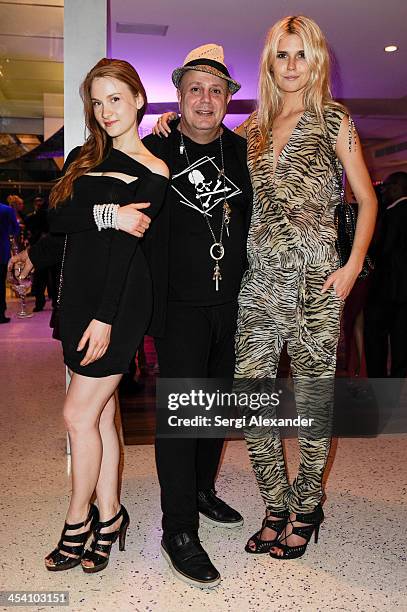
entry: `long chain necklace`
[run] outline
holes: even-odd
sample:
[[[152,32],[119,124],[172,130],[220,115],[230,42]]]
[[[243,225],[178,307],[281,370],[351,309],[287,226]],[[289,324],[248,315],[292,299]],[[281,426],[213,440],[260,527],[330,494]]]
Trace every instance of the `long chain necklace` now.
[[[200,202],[202,213],[205,219],[213,241],[210,247],[209,252],[210,256],[215,262],[212,279],[215,283],[215,290],[219,291],[219,283],[222,279],[221,270],[219,263],[224,256],[225,250],[223,243],[223,235],[225,227],[229,236],[229,226],[231,214],[231,208],[226,199],[226,185],[224,161],[222,141],[222,137],[220,132],[219,139],[221,162],[221,168],[218,174],[218,179],[222,178],[223,186],[223,196],[224,200],[222,210],[222,218],[219,239],[217,240],[213,229],[211,225],[207,214],[202,203],[202,194],[198,191],[198,187],[195,180],[195,176],[192,172],[192,177],[196,194]],[[180,154],[185,154],[188,166],[191,167],[191,164],[185,144],[182,131],[180,131]]]

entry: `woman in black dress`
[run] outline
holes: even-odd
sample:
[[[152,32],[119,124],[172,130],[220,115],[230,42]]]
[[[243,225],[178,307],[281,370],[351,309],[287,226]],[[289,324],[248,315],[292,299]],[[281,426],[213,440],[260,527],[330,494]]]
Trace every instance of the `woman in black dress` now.
[[[65,163],[63,175],[51,193],[50,231],[60,235],[60,254],[64,253],[61,289],[60,329],[65,363],[73,372],[64,407],[64,417],[70,438],[72,457],[72,495],[63,531],[58,545],[45,559],[47,570],[54,571],[69,569],[81,563],[85,572],[96,572],[106,567],[113,542],[119,537],[120,550],[124,549],[125,539],[129,518],[118,497],[119,442],[114,422],[115,406],[114,394],[122,375],[126,371],[148,325],[152,310],[152,294],[149,270],[137,238],[117,230],[117,203],[124,204],[137,201],[151,204],[143,211],[152,218],[158,211],[164,197],[169,175],[167,166],[144,147],[138,135],[138,125],[142,118],[147,104],[145,91],[136,71],[125,61],[103,59],[88,73],[81,88],[86,122],[90,135],[83,146],[72,150]],[[84,213],[94,217],[98,228],[79,232],[75,222],[75,215],[83,217]],[[44,250],[48,248],[46,242],[30,249],[29,256],[34,266],[39,267]],[[90,549],[84,552],[87,539],[93,531],[93,539]],[[96,490],[98,509],[89,501]],[[93,206],[101,202],[109,202],[101,209]],[[102,232],[97,230],[108,226],[112,228]]]

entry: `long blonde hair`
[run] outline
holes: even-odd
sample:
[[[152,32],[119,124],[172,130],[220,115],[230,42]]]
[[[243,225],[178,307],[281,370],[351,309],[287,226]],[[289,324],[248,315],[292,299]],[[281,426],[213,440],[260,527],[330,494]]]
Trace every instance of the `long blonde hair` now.
[[[91,169],[99,165],[109,154],[112,144],[112,140],[100,126],[95,118],[91,96],[91,88],[94,78],[112,77],[126,83],[135,97],[139,95],[143,98],[143,104],[137,113],[137,122],[139,126],[147,106],[147,96],[143,85],[137,72],[132,65],[123,60],[103,58],[89,71],[80,87],[80,92],[84,106],[85,123],[89,133],[87,140],[82,146],[77,158],[70,165],[64,175],[56,183],[51,192],[49,200],[51,207],[56,207],[58,203],[65,201],[72,193],[74,180],[81,176]]]
[[[326,40],[321,30],[314,20],[302,15],[285,17],[272,26],[267,35],[260,62],[257,113],[257,120],[260,132],[260,138],[256,158],[260,155],[268,145],[270,129],[274,120],[282,111],[283,101],[282,93],[275,81],[272,66],[277,54],[278,45],[281,38],[287,34],[296,34],[302,39],[304,47],[305,57],[310,69],[310,77],[304,91],[304,109],[314,111],[322,122],[324,109],[328,107],[345,108],[333,100],[330,87],[330,58]]]

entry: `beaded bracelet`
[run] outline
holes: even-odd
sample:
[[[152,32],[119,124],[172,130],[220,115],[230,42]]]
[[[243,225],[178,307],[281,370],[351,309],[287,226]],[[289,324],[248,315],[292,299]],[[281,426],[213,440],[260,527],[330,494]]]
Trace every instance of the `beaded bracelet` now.
[[[111,203],[107,204],[102,204],[94,205],[93,210],[93,215],[95,223],[99,232],[103,229],[119,229],[118,224],[118,215],[119,205]]]

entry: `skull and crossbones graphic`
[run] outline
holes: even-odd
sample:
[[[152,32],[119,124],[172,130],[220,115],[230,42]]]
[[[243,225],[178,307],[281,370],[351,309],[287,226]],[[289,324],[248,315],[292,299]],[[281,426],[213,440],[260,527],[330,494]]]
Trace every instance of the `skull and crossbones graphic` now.
[[[219,176],[216,181],[216,185],[212,187],[214,181],[210,181],[206,182],[203,174],[199,170],[193,169],[188,175],[189,182],[195,186],[196,190],[196,197],[201,204],[203,208],[209,208],[212,196],[221,195],[222,199],[231,191],[232,188],[225,186],[225,192]]]
[[[227,197],[229,199],[241,193],[241,190],[225,175],[225,182],[221,176],[220,169],[212,158],[205,156],[187,167],[185,170],[173,176],[171,186],[181,196],[180,203],[192,208],[202,214],[212,216],[210,212],[217,205],[224,202]],[[188,181],[194,186],[195,196],[194,201],[187,197],[178,186],[182,176],[182,180],[187,175]],[[215,174],[216,178],[212,180],[207,180],[204,174],[205,170],[209,173]]]

